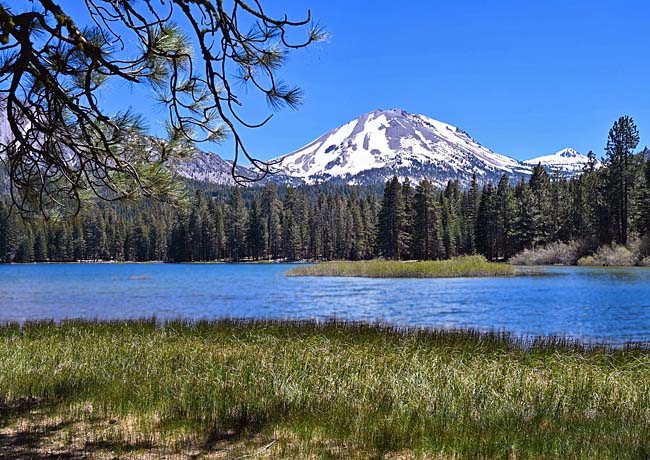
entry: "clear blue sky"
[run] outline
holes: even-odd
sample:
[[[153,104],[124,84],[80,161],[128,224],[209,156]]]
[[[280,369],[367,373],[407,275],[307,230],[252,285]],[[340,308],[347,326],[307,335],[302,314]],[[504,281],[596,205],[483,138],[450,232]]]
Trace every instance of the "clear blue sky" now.
[[[311,7],[314,16],[332,34],[329,41],[295,53],[281,74],[286,81],[298,83],[305,91],[305,104],[297,111],[280,111],[266,128],[244,132],[248,148],[260,158],[269,158],[295,150],[326,131],[376,108],[401,108],[410,112],[423,114],[460,127],[489,149],[521,159],[552,153],[567,146],[585,153],[591,148],[601,157],[611,123],[624,113],[633,116],[641,133],[641,145],[650,142],[650,1],[555,0],[536,2],[507,0],[491,1],[436,1],[397,2],[386,0],[262,0],[272,11],[298,16]],[[135,110],[146,110],[147,103],[136,91],[121,87],[111,104],[131,104]],[[227,159],[233,156],[230,142],[212,149]],[[247,113],[261,113],[267,109],[264,103],[251,103]],[[78,5],[77,0],[61,0],[61,5]],[[162,114],[150,114],[153,125]]]

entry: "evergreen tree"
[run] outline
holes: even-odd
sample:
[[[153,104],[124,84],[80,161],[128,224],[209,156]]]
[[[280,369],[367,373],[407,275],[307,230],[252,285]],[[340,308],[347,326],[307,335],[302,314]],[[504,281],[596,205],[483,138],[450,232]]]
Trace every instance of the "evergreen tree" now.
[[[549,176],[545,168],[541,164],[537,164],[533,169],[529,184],[532,199],[530,205],[531,205],[532,223],[531,229],[532,233],[532,246],[543,245],[550,241],[552,231],[550,205],[550,196],[551,184]]]
[[[72,230],[72,235],[73,239],[72,244],[72,256],[74,260],[79,261],[85,259],[86,245],[83,228],[81,221],[77,218],[74,223]]]
[[[415,200],[415,246],[414,256],[421,260],[425,260],[440,259],[442,248],[442,243],[440,233],[440,214],[437,200],[434,194],[432,183],[425,179],[419,183],[416,189]]]
[[[449,202],[445,195],[441,193],[440,198],[441,216],[443,232],[442,240],[443,242],[444,255],[443,257],[447,259],[454,257],[458,255],[454,229],[455,227],[453,213]]]
[[[246,256],[246,245],[247,213],[244,200],[242,197],[240,189],[237,187],[233,189],[228,206],[229,211],[228,228],[228,245],[230,257],[233,261],[238,261],[242,259]]]
[[[535,243],[536,228],[535,227],[535,219],[533,211],[534,202],[531,190],[526,183],[524,178],[515,185],[514,194],[514,214],[512,230],[512,236],[513,252],[518,252],[526,248],[532,247]]]
[[[265,186],[262,199],[262,215],[265,219],[266,223],[267,245],[267,252],[269,259],[280,257],[282,245],[282,231],[280,215],[282,208],[277,195],[277,185],[270,183]]]
[[[476,219],[480,202],[480,190],[475,172],[472,176],[470,187],[463,208],[463,218],[465,222],[463,237],[463,244],[464,252],[468,254],[473,254],[476,252],[475,233]]]
[[[638,200],[639,202],[637,206],[639,215],[639,230],[642,235],[650,235],[650,160],[645,160],[643,168],[643,181],[641,185],[641,189]]]
[[[415,207],[414,203],[415,197],[415,193],[409,178],[407,176],[402,185],[402,197],[404,202],[403,207],[403,218],[401,224],[401,229],[403,244],[401,257],[405,259],[410,259],[414,257],[414,253],[413,249],[415,234],[415,230],[414,226],[415,222]]]
[[[220,203],[214,207],[213,219],[215,223],[214,252],[214,259],[221,259],[225,258],[226,238],[225,228],[224,211],[224,207],[222,203]]]
[[[267,245],[266,240],[266,228],[263,221],[264,220],[260,209],[260,205],[257,199],[253,199],[250,207],[248,219],[247,241],[249,246],[249,254],[256,260],[264,258]]]
[[[130,254],[130,260],[141,262],[150,260],[150,251],[149,228],[144,224],[142,220],[138,219],[131,235],[132,241],[131,239],[132,244]]]
[[[384,191],[384,195],[379,215],[379,231],[380,253],[384,258],[399,260],[402,256],[404,252],[404,236],[403,232],[404,206],[404,202],[402,196],[402,188],[398,178],[395,175],[392,180],[388,181]]]
[[[0,197],[0,263],[4,263],[8,262],[8,247],[9,225],[9,213],[8,206],[5,205],[4,201]]]
[[[37,224],[34,229],[34,244],[33,249],[34,257],[34,261],[39,262],[44,262],[48,260],[48,256],[47,252],[48,250],[47,237],[44,228],[40,225]]]
[[[512,235],[514,215],[514,198],[512,188],[508,176],[504,174],[498,183],[496,195],[496,234],[495,238],[496,252],[496,257],[507,259],[513,254],[512,239]]]
[[[479,253],[491,260],[495,259],[497,255],[498,214],[496,196],[492,184],[487,184],[482,191],[476,222],[476,246]]]
[[[628,235],[628,213],[630,189],[633,176],[630,166],[630,158],[639,142],[639,134],[636,126],[632,118],[628,116],[623,116],[618,119],[610,130],[606,148],[606,152],[608,164],[609,188],[613,221],[616,231],[616,240],[622,244],[626,244]]]
[[[292,260],[299,260],[303,258],[308,246],[305,242],[308,235],[306,224],[306,209],[303,197],[300,194],[296,188],[289,187],[286,192],[284,203],[283,218],[283,239],[284,256]]]

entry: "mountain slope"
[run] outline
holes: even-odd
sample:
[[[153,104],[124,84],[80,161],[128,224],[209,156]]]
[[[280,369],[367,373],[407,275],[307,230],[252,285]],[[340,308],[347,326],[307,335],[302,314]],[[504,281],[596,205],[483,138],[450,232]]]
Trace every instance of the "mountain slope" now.
[[[189,158],[174,165],[174,169],[180,177],[213,184],[234,185],[235,182],[232,176],[232,162],[225,160],[215,153],[209,153],[194,147]],[[14,138],[7,120],[4,114],[4,107],[0,100],[0,145],[5,145]],[[148,136],[143,136],[142,141],[143,148],[152,149],[157,149],[156,145],[155,138]],[[254,177],[254,173],[252,173],[243,167],[237,166],[237,171],[243,175]],[[4,158],[5,154],[0,148],[0,159]],[[70,161],[75,161],[73,157]],[[6,182],[5,178],[2,182]]]
[[[426,177],[443,186],[449,179],[458,179],[463,183],[468,183],[474,172],[481,181],[496,180],[504,173],[514,177],[529,174],[531,167],[512,158],[498,154],[484,147],[463,131],[451,125],[420,115],[413,115],[401,110],[377,110],[366,114],[340,127],[330,131],[302,148],[278,159],[281,171],[287,175],[301,178],[308,183],[330,180],[338,180],[356,184],[364,184],[382,181],[393,175],[408,176],[417,181]]]
[[[199,149],[195,148],[191,154],[189,159],[179,163],[175,167],[175,171],[180,177],[213,184],[226,185],[235,185],[235,181],[232,176],[232,162],[224,159],[215,153],[209,153]],[[241,166],[236,167],[239,174],[246,176],[255,177],[254,173]]]
[[[546,167],[549,171],[558,172],[566,176],[572,176],[580,174],[583,171],[589,160],[587,156],[583,155],[571,148],[565,148],[553,154],[539,157],[528,160],[523,162],[533,167],[539,163]],[[600,167],[600,162],[596,161],[596,167]]]

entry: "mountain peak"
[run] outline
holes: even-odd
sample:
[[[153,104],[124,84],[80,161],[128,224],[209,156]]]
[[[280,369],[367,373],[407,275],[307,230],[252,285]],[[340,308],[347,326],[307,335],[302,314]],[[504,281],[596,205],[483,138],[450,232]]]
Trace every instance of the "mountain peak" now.
[[[402,116],[406,116],[410,115],[407,111],[398,108],[386,109],[377,108],[371,112],[368,113],[371,114],[375,114],[379,115],[384,114],[398,115]],[[363,116],[362,114],[361,117]]]
[[[584,156],[575,150],[571,148],[565,148],[555,153],[554,156],[556,156],[564,158],[579,158]]]
[[[583,155],[571,148],[565,148],[552,154],[531,159],[524,162],[525,163],[532,166],[539,164],[541,164],[549,170],[554,171],[558,171],[562,173],[566,176],[571,176],[579,174],[583,171],[585,166],[589,160],[587,156]],[[596,162],[596,167],[600,166],[600,162]]]
[[[466,133],[452,125],[421,115],[411,114],[401,109],[376,109],[326,133],[303,147],[278,159],[282,172],[289,176],[300,177],[308,183],[325,180],[336,179],[351,183],[365,183],[371,175],[374,182],[393,175],[408,175],[416,181],[426,177],[443,186],[449,179],[458,179],[462,182],[469,182],[474,172],[484,180],[497,180],[503,172],[513,176],[524,174],[530,169],[514,159],[495,153],[481,145]]]

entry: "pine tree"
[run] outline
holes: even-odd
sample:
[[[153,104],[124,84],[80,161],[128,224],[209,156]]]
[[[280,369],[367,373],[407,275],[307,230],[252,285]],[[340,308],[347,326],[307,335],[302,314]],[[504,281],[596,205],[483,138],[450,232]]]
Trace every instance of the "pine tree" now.
[[[299,225],[292,212],[289,211],[284,213],[283,226],[283,242],[284,256],[289,260],[298,260],[301,258],[301,254],[300,247],[301,249],[300,230]]]
[[[76,219],[72,228],[72,255],[73,259],[77,261],[85,259],[86,245],[86,240],[85,242],[83,227],[80,219]]]
[[[498,213],[496,197],[493,185],[489,182],[482,190],[478,213],[476,223],[476,242],[477,252],[484,255],[487,259],[494,260],[497,254]]]
[[[443,193],[440,196],[441,217],[442,225],[442,237],[444,253],[444,258],[449,259],[458,255],[454,228],[456,227],[455,222],[454,214],[452,211],[449,201]]]
[[[513,253],[519,252],[524,249],[532,247],[534,243],[536,231],[535,226],[535,219],[533,211],[534,203],[532,192],[523,178],[516,184],[514,191],[514,212],[512,228],[512,237]]]
[[[514,216],[514,200],[512,188],[508,177],[505,173],[501,178],[497,186],[496,199],[496,257],[507,259],[513,254],[512,241],[512,228]]]
[[[271,259],[279,257],[282,246],[282,231],[280,215],[282,208],[277,195],[277,185],[270,183],[265,186],[262,199],[262,215],[266,221],[267,247],[266,251],[270,260]]]
[[[404,179],[402,186],[403,210],[403,218],[401,224],[401,229],[403,244],[401,257],[405,259],[410,259],[414,257],[413,245],[415,236],[415,230],[414,226],[415,222],[415,205],[414,207],[415,192],[408,177]]]
[[[531,205],[532,221],[532,243],[533,247],[545,244],[551,240],[552,227],[550,203],[551,184],[549,175],[544,167],[540,163],[533,168],[529,184],[532,200]]]
[[[138,220],[131,235],[132,243],[131,260],[141,262],[150,260],[149,249],[150,251],[149,229],[140,218]]]
[[[263,217],[261,213],[259,201],[256,198],[252,200],[249,212],[248,221],[247,239],[250,255],[256,260],[264,258],[267,245],[266,240],[266,227],[264,226]]]
[[[367,254],[364,258],[372,258],[378,255],[377,243],[378,225],[378,205],[375,196],[371,194],[367,196],[363,203],[362,209],[362,213],[365,226],[365,233],[361,236],[366,240]]]
[[[39,262],[44,262],[48,260],[48,256],[47,251],[48,250],[47,237],[44,229],[42,225],[37,224],[34,229],[34,244],[33,248],[34,254],[34,261]]]
[[[645,160],[643,168],[643,180],[638,200],[639,228],[640,233],[646,236],[650,235],[650,160]]]
[[[480,192],[476,175],[475,172],[472,176],[470,187],[463,208],[463,219],[465,223],[463,235],[463,252],[470,254],[476,253],[475,234],[476,219],[480,202]]]
[[[8,262],[8,244],[9,222],[9,213],[8,206],[5,205],[4,201],[0,197],[0,263],[4,263]]]
[[[639,134],[636,126],[632,118],[628,116],[623,116],[618,119],[610,130],[606,148],[606,153],[608,162],[609,186],[612,214],[616,230],[616,240],[622,244],[626,244],[628,236],[629,197],[633,179],[630,158],[639,142]]]
[[[228,208],[229,209],[228,230],[228,243],[231,260],[236,261],[243,259],[246,255],[246,244],[247,214],[245,203],[242,197],[240,189],[237,186],[232,192]]]
[[[415,200],[415,238],[414,245],[415,249],[414,253],[415,257],[421,260],[430,260],[440,258],[442,243],[440,233],[440,214],[437,201],[433,191],[433,186],[431,182],[424,178],[418,185],[416,189]]]
[[[402,196],[402,188],[398,178],[394,175],[393,179],[387,182],[385,187],[383,200],[379,214],[379,233],[380,253],[384,258],[399,260],[402,256],[404,252],[404,237],[403,233],[404,203]]]
[[[296,188],[289,187],[286,192],[284,201],[283,218],[283,245],[285,252],[285,256],[293,260],[298,260],[303,258],[307,247],[306,240],[308,236],[308,232],[306,226],[306,209],[304,199]]]
[[[225,258],[226,238],[225,228],[224,211],[224,207],[222,202],[215,206],[213,215],[213,219],[215,223],[215,228],[214,249],[215,259],[219,260]]]
[[[463,254],[463,224],[462,209],[461,188],[459,180],[450,181],[449,180],[444,193],[447,203],[449,213],[447,222],[448,228],[447,230],[450,241],[453,247],[453,253],[452,257]]]
[[[25,225],[22,229],[22,234],[19,239],[17,247],[13,261],[20,263],[26,263],[34,261],[34,236],[30,225]]]

